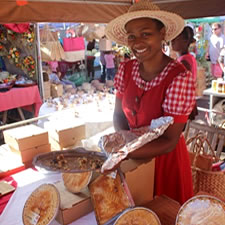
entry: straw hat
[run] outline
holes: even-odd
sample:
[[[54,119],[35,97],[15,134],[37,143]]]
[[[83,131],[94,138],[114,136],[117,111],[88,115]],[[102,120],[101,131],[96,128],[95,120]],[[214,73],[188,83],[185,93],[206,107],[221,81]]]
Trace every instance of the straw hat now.
[[[169,12],[160,10],[158,6],[154,5],[150,0],[140,0],[140,1],[134,4],[129,8],[128,12],[116,18],[109,23],[106,28],[106,34],[107,38],[114,41],[119,44],[126,45],[127,45],[127,42],[125,26],[128,22],[134,19],[143,18],[147,18],[156,19],[160,21],[165,25],[166,33],[165,37],[165,41],[169,41],[175,38],[183,29],[185,24],[183,18],[178,15],[174,13]]]

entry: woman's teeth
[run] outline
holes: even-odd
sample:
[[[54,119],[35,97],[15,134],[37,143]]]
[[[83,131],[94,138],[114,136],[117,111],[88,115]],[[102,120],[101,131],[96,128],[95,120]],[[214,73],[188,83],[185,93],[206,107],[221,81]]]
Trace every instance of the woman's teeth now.
[[[134,50],[138,53],[142,53],[146,51],[148,49],[144,48],[146,49],[136,50],[138,49]]]

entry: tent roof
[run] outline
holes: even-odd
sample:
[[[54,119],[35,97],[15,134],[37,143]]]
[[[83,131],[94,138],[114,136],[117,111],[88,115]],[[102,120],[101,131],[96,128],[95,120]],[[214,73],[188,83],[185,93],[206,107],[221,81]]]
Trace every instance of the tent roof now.
[[[83,22],[106,23],[117,16],[127,11],[134,0],[25,0],[1,0],[0,15],[0,23],[32,22]],[[221,16],[225,15],[225,0],[153,0],[153,2],[157,4],[162,9],[178,13],[179,14],[186,19],[213,16]],[[21,6],[17,4],[19,2],[27,2],[27,4]]]

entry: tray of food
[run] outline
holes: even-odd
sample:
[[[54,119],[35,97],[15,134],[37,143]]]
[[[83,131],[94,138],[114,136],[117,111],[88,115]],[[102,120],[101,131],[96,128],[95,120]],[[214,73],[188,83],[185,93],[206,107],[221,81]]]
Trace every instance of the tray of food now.
[[[130,192],[127,185],[124,176],[118,169],[116,173],[106,175],[106,174],[99,175],[96,179],[91,182],[88,187],[91,195],[91,198],[94,209],[96,220],[98,225],[109,225],[113,224],[118,217],[122,212],[128,208],[134,207],[135,205]]]
[[[37,188],[33,191],[26,201],[23,210],[22,216],[23,224],[26,225],[40,224],[47,225],[51,223],[57,215],[60,203],[60,198],[59,193],[55,186],[52,184],[42,184]]]
[[[80,147],[70,150],[56,151],[40,154],[34,157],[33,162],[33,164],[38,170],[43,171],[61,172],[68,173],[78,173],[92,171],[100,171],[101,167],[106,159],[106,157],[104,153],[93,151],[89,151],[84,148]]]
[[[113,225],[122,225],[126,224],[126,225],[130,224],[147,225],[147,224],[152,225],[161,225],[160,221],[157,215],[151,210],[147,208],[143,207],[133,207],[135,208],[130,208],[123,211],[123,212],[117,219]],[[135,224],[134,222],[135,220]]]
[[[180,209],[177,215],[176,221],[176,225],[197,225],[216,224],[220,225],[225,224],[225,203],[216,198],[212,196],[206,195],[200,195],[192,198],[185,202]]]

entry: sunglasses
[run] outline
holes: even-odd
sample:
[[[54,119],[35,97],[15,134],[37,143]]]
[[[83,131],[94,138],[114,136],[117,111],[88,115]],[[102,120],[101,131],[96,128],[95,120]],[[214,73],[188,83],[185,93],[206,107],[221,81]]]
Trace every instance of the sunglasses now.
[[[219,29],[220,28],[212,28],[213,31],[215,31]]]

